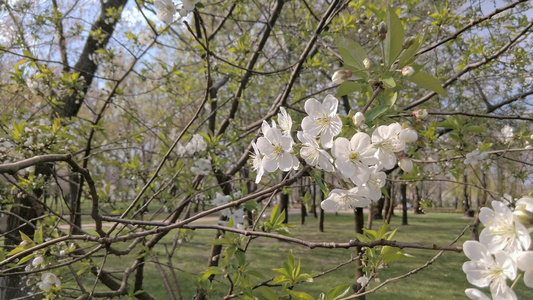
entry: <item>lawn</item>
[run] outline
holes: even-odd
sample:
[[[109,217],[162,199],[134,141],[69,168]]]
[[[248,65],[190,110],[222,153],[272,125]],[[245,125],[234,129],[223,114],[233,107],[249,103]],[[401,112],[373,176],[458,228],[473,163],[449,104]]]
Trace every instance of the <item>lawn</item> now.
[[[460,266],[468,259],[461,253],[446,252],[429,267],[408,277],[386,285],[372,294],[368,295],[366,299],[466,299],[464,289],[470,287]],[[252,264],[248,267],[260,271],[267,279],[277,275],[271,268],[279,268],[287,257],[288,250],[292,249],[296,259],[301,261],[302,272],[311,273],[319,273],[335,267],[351,258],[354,253],[354,249],[312,249],[271,239],[258,238],[252,242],[247,252],[246,260]],[[472,220],[463,218],[461,214],[430,213],[422,216],[409,215],[409,225],[400,227],[396,239],[400,241],[444,245],[449,244]],[[177,275],[183,299],[193,299],[194,287],[185,272],[196,275],[205,270],[210,247],[206,244],[213,238],[214,230],[196,230],[192,239],[183,243],[172,259]],[[307,217],[305,225],[299,225],[299,216],[291,216],[290,223],[298,227],[291,229],[292,236],[311,241],[322,242],[347,242],[353,238],[353,214],[326,214],[325,219],[325,232],[318,232],[318,220],[312,217]],[[316,298],[322,292],[326,292],[335,286],[352,283],[355,265],[351,263],[326,276],[315,278],[313,283],[302,283],[295,288],[296,291],[304,291]],[[408,249],[406,251],[415,257],[408,260],[392,263],[388,268],[382,269],[379,276],[381,281],[404,274],[424,264],[438,252]],[[145,269],[145,279],[144,288],[157,299],[168,299],[161,279],[152,262],[147,262]],[[161,263],[166,263],[165,245],[171,247],[174,236],[169,235],[155,248],[153,253],[158,255]],[[107,257],[106,268],[118,270],[123,269],[128,260],[124,258]],[[219,276],[215,278],[219,292],[212,294],[211,299],[220,299],[227,291],[227,281]],[[515,288],[520,299],[532,299],[533,294],[520,282]],[[390,227],[395,228],[401,223],[400,217],[393,217]],[[469,238],[469,232],[456,243],[460,245]],[[382,221],[374,221],[374,229],[382,225]],[[376,286],[379,282],[372,282],[370,288]],[[264,299],[259,292],[257,298]],[[87,282],[92,282],[91,278],[86,278]],[[258,278],[254,283],[262,281]]]

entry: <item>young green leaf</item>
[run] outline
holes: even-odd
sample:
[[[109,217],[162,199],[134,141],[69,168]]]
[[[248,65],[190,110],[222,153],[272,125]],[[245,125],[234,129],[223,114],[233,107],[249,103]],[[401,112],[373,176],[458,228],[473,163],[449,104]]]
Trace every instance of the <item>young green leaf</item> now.
[[[433,76],[424,72],[421,71],[417,72],[413,75],[405,78],[414,83],[420,87],[425,88],[441,95],[446,96],[447,96],[447,94],[443,87],[441,85],[439,81]]]
[[[385,64],[388,66],[392,65],[398,56],[401,52],[405,33],[403,26],[400,20],[394,11],[390,6],[388,9],[386,22],[388,29],[384,42]]]

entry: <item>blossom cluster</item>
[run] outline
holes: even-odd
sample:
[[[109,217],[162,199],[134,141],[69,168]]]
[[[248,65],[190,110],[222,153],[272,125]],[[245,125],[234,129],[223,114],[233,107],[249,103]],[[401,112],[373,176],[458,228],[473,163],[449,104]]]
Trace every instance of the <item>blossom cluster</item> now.
[[[236,228],[243,228],[244,220],[244,212],[243,208],[230,207],[225,209],[221,210],[221,215],[227,219],[233,219],[233,226]],[[233,195],[226,195],[216,192],[215,198],[211,202],[216,206],[221,206],[226,204],[232,201],[232,199],[237,199],[242,197],[242,193],[240,191],[236,191]],[[219,221],[220,226],[221,225],[225,226],[229,223],[226,221]]]
[[[386,174],[382,171],[394,168],[397,163],[397,153],[401,152],[406,148],[406,144],[417,140],[418,136],[415,130],[396,123],[380,126],[375,129],[371,136],[364,132],[358,132],[349,138],[336,136],[341,134],[343,123],[337,112],[338,106],[338,100],[329,94],[322,103],[315,99],[308,99],[304,106],[307,115],[303,119],[301,125],[302,131],[298,131],[296,135],[301,144],[299,153],[301,158],[309,165],[321,170],[336,174],[338,179],[353,187],[346,189],[333,189],[321,205],[323,209],[336,211],[359,207],[364,207],[381,198],[381,189],[386,183]],[[265,172],[273,172],[277,170],[288,171],[299,167],[299,162],[294,153],[295,143],[291,135],[292,119],[282,106],[278,118],[279,127],[273,120],[270,126],[267,122],[263,122],[262,130],[263,136],[258,138],[257,143],[252,143],[254,150],[252,156],[252,168],[257,172],[256,183],[259,183]],[[400,166],[408,171],[412,168],[412,162],[404,156]],[[364,115],[360,113],[354,115],[353,121],[357,127],[364,122]]]
[[[489,288],[493,299],[518,299],[512,288],[507,285],[507,280],[517,281],[519,270],[524,271],[524,284],[533,289],[533,251],[529,250],[531,245],[530,231],[533,230],[533,197],[525,197],[518,200],[514,205],[514,212],[502,201],[492,201],[492,208],[482,207],[478,217],[485,227],[481,233],[479,241],[466,241],[463,246],[464,253],[471,261],[464,262],[463,269],[469,282],[474,285],[481,288]],[[465,292],[470,299],[491,299],[480,290],[473,288],[469,288]]]
[[[195,7],[199,0],[181,0],[179,5],[177,5],[171,0],[155,0],[154,5],[157,11],[156,15],[158,19],[168,24],[172,23],[174,21],[176,12],[180,12],[179,13],[182,17],[187,16],[188,13],[194,10]]]

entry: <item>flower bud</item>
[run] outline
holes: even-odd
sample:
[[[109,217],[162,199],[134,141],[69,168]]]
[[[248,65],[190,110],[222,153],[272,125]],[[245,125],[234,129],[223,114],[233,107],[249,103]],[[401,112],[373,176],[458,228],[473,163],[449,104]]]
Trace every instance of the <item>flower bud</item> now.
[[[364,115],[360,112],[357,112],[352,118],[353,122],[356,127],[358,127],[362,124],[364,123],[365,119]]]
[[[413,110],[413,115],[418,119],[423,119],[427,117],[428,115],[428,113],[426,109],[419,109],[414,111]]]
[[[404,77],[408,77],[412,76],[415,72],[414,68],[410,66],[407,66],[403,68],[402,67],[401,72]]]
[[[367,69],[367,70],[371,68],[373,64],[371,60],[372,59],[367,58],[366,57],[363,61],[364,68]]]
[[[527,196],[518,200],[515,205],[515,209],[513,213],[513,218],[517,221],[527,226],[533,225],[533,198],[528,196]]]
[[[34,267],[38,267],[39,266],[44,262],[44,258],[42,256],[38,256],[34,258],[32,262],[32,266]]]
[[[402,129],[399,134],[399,139],[407,143],[409,143],[414,142],[418,140],[418,135],[416,131],[414,129],[410,128],[404,128],[406,129]]]
[[[411,47],[414,43],[416,40],[416,38],[414,37],[407,37],[404,41],[402,45],[403,49],[407,49]]]
[[[413,163],[411,159],[404,157],[406,158],[402,158],[398,163],[398,165],[404,172],[408,173],[412,171],[413,167]]]
[[[384,40],[386,36],[388,30],[387,25],[386,23],[382,21],[378,26],[378,37],[382,40]]]
[[[347,80],[352,76],[352,74],[350,70],[339,70],[335,72],[332,77],[332,81],[336,84],[341,84]]]

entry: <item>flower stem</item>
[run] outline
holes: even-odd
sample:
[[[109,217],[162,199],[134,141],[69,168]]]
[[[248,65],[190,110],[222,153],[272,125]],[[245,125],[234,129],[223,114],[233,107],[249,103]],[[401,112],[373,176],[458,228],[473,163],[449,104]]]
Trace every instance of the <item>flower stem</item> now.
[[[519,280],[521,278],[522,274],[520,274],[522,273],[518,274],[517,278],[516,278],[511,286],[511,289],[515,289],[514,288],[516,284]]]

